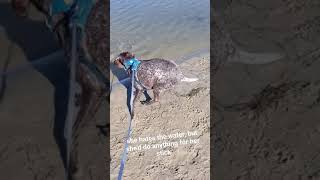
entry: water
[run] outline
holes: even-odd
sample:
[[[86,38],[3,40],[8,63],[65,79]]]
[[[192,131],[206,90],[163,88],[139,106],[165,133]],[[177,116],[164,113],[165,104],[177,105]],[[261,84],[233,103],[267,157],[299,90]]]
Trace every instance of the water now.
[[[111,0],[110,8],[111,28],[110,41],[111,59],[123,51],[129,51],[134,53],[138,58],[145,59],[156,57],[164,58],[178,61],[182,57],[187,57],[199,53],[209,53],[210,35],[210,0]]]

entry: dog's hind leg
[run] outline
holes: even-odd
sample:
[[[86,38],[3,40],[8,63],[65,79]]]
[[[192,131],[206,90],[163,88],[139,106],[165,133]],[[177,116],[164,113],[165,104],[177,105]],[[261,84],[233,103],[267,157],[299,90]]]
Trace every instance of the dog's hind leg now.
[[[153,102],[159,102],[160,100],[160,95],[162,91],[159,89],[154,89],[153,91],[154,95],[154,99]]]

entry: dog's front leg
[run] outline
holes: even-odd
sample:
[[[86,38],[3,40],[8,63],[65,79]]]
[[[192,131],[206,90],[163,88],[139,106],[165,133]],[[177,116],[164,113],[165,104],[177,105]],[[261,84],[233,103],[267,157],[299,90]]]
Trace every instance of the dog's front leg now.
[[[143,94],[145,95],[146,99],[147,100],[141,101],[140,100],[141,104],[148,104],[148,101],[149,103],[152,99],[149,95],[146,89],[145,91],[144,89]]]
[[[141,101],[142,104],[146,105],[150,105],[156,102],[159,102],[160,98],[160,95],[162,91],[158,89],[154,89],[153,91],[154,97],[152,100],[151,98],[146,100],[147,101]]]

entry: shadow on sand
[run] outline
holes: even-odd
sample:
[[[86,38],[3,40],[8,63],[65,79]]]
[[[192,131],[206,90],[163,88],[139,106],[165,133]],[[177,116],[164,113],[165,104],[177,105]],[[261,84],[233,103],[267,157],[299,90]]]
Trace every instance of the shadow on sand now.
[[[119,81],[119,83],[125,87],[127,92],[127,106],[130,113],[131,111],[130,106],[131,90],[131,80],[127,73],[124,69],[117,68],[115,65],[111,64],[110,66],[110,70],[111,70],[114,76],[116,76]],[[115,87],[111,87],[112,89]],[[110,83],[113,84],[113,82]]]
[[[59,49],[58,45],[54,38],[54,35],[49,31],[44,22],[31,20],[26,18],[17,17],[11,8],[10,4],[6,3],[0,3],[0,25],[4,28],[9,40],[13,43],[18,45],[23,51],[27,58],[27,62],[32,62],[38,58],[45,56]],[[54,87],[54,104],[55,112],[53,133],[57,144],[59,148],[61,157],[65,166],[66,160],[66,144],[63,133],[64,131],[65,118],[67,113],[68,97],[68,85],[69,71],[67,66],[62,56],[62,58],[47,65],[33,65],[34,68],[50,81],[50,82]],[[5,77],[3,77],[1,84],[2,95],[5,95]],[[6,60],[6,64],[11,63]]]

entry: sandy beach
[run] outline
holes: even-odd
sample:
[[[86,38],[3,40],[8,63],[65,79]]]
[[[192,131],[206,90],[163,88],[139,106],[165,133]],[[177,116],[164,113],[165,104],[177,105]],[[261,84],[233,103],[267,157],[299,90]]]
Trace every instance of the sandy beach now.
[[[212,129],[214,143],[212,149],[213,179],[229,179],[246,180],[250,179],[269,180],[316,180],[320,179],[319,167],[320,163],[319,148],[320,133],[319,128],[319,99],[320,85],[319,70],[320,66],[319,35],[319,1],[272,1],[228,2],[221,3],[214,11],[219,13],[226,22],[224,26],[236,45],[250,54],[256,54],[256,58],[250,59],[227,56],[214,56],[223,62],[213,78],[214,105],[213,109],[214,119]],[[211,47],[217,51],[226,48],[214,42]],[[269,61],[263,61],[266,54],[274,54],[269,56]],[[216,31],[213,27],[210,31]]]
[[[142,150],[133,150],[128,153],[128,157],[124,171],[123,179],[133,179],[158,180],[168,179],[172,180],[179,179],[194,179],[209,180],[209,174],[210,147],[209,139],[210,113],[209,86],[210,82],[209,65],[209,55],[192,59],[181,64],[180,67],[183,73],[188,77],[196,77],[200,80],[190,83],[182,82],[173,89],[164,93],[161,97],[160,103],[156,103],[148,106],[137,103],[136,114],[132,126],[132,139],[151,138],[160,135],[168,135],[178,133],[196,132],[197,134],[192,137],[200,142],[193,144],[180,144],[176,146],[166,147],[162,149],[158,148]],[[111,96],[111,106],[110,110],[111,118],[111,132],[110,136],[111,152],[111,179],[116,179],[120,165],[120,160],[124,147],[124,139],[127,133],[129,113],[126,104],[126,87],[120,86],[112,91]],[[129,144],[133,147],[142,144],[157,144],[165,142],[164,140],[154,141]],[[166,140],[173,143],[174,141],[182,138],[177,137],[176,139]],[[141,100],[144,100],[142,95]],[[164,154],[161,154],[161,149]]]

